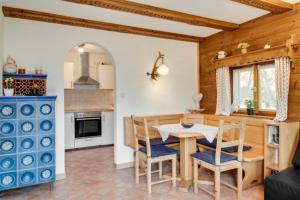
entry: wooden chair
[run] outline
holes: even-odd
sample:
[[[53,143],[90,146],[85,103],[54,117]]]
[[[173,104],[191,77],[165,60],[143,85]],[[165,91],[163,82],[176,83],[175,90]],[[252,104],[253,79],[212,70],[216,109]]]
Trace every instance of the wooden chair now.
[[[176,187],[176,164],[178,151],[164,145],[159,145],[151,146],[150,143],[148,126],[147,121],[144,117],[142,121],[136,120],[132,115],[132,120],[133,124],[135,139],[135,169],[136,183],[139,184],[139,177],[145,175],[147,176],[147,185],[148,193],[151,194],[152,185],[153,185],[169,181],[172,181],[173,187]],[[172,174],[171,178],[162,179],[162,161],[172,161]],[[140,173],[140,168],[139,164],[140,154],[146,161],[147,165],[144,173]],[[151,182],[152,174],[156,172],[159,172],[159,176],[160,180],[155,182]],[[159,170],[155,171],[151,171],[151,166],[154,162],[159,164]],[[146,147],[140,147],[139,140],[142,140],[146,142]]]
[[[220,187],[221,183],[226,186],[237,191],[237,196],[239,200],[241,199],[242,195],[242,170],[243,150],[243,146],[245,134],[246,123],[244,119],[238,124],[224,125],[224,121],[222,119],[219,123],[219,131],[217,137],[217,146],[216,150],[207,150],[199,153],[191,154],[194,162],[194,192],[198,194],[198,187],[202,190],[215,197],[216,200],[220,200]],[[199,186],[201,181],[198,180],[198,167],[199,165],[214,172],[214,179],[215,193],[213,193],[204,188]],[[220,173],[226,171],[232,170],[237,168],[237,187],[224,182],[220,180]],[[223,135],[224,131],[234,132],[239,129],[239,136],[235,140],[223,142]],[[221,152],[221,148],[232,147],[234,146],[238,146],[238,151],[237,156],[226,154]]]

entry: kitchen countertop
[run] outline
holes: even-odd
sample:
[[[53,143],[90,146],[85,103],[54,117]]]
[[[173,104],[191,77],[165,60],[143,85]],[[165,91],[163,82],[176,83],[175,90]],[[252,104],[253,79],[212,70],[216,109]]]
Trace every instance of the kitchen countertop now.
[[[76,112],[95,112],[99,111],[97,112],[106,111],[114,111],[114,107],[102,107],[86,108],[75,108],[71,107],[69,108],[65,108],[65,112],[71,112],[69,113]]]

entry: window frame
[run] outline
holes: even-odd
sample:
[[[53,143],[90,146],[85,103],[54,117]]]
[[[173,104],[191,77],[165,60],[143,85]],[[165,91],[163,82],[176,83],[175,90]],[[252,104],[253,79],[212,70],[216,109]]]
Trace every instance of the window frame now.
[[[260,65],[263,65],[274,64],[274,61],[270,61],[266,62],[262,62],[249,65],[242,66],[238,67],[231,68],[230,72],[231,90],[231,96],[233,100],[234,90],[234,84],[233,86],[234,80],[234,70],[245,68],[249,68],[252,67],[253,69],[253,87],[255,88],[253,94],[254,99],[257,103],[257,108],[255,112],[255,115],[270,116],[275,116],[276,114],[276,108],[275,110],[267,109],[261,109],[259,108],[260,102],[259,93],[258,89],[259,91],[259,71],[258,69]],[[237,112],[234,113],[238,114],[247,114],[247,109],[243,108],[239,108]]]

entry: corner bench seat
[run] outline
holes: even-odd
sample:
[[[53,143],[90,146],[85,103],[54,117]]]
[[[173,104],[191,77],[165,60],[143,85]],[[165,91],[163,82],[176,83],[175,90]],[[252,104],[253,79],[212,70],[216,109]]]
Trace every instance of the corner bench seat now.
[[[207,140],[204,138],[197,140],[197,144],[198,144],[209,147],[216,149],[217,141],[217,139],[213,139],[215,140],[211,143]],[[228,153],[233,153],[238,152],[238,146],[234,146],[236,147],[230,147],[222,148],[222,151]],[[243,151],[248,151],[253,147],[246,145],[244,145],[243,147]]]
[[[151,146],[164,145],[179,144],[180,141],[179,138],[175,137],[167,137],[169,138],[165,141],[161,141],[163,140],[160,138],[156,138],[150,139],[150,144]],[[142,140],[137,141],[140,143],[138,144],[145,147],[146,146],[146,142]]]

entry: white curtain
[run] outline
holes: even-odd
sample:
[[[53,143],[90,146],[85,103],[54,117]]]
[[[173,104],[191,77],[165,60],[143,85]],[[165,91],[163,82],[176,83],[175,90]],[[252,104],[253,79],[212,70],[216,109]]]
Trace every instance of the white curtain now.
[[[230,115],[231,113],[231,94],[230,79],[230,75],[229,68],[227,67],[221,67],[223,68],[218,68],[216,72],[216,76],[217,94],[217,100],[216,111],[216,115]]]
[[[275,121],[284,121],[287,119],[288,103],[289,84],[290,78],[290,67],[291,63],[289,58],[287,57],[281,57],[275,59],[275,66],[276,96],[276,105],[277,109],[276,114]]]

